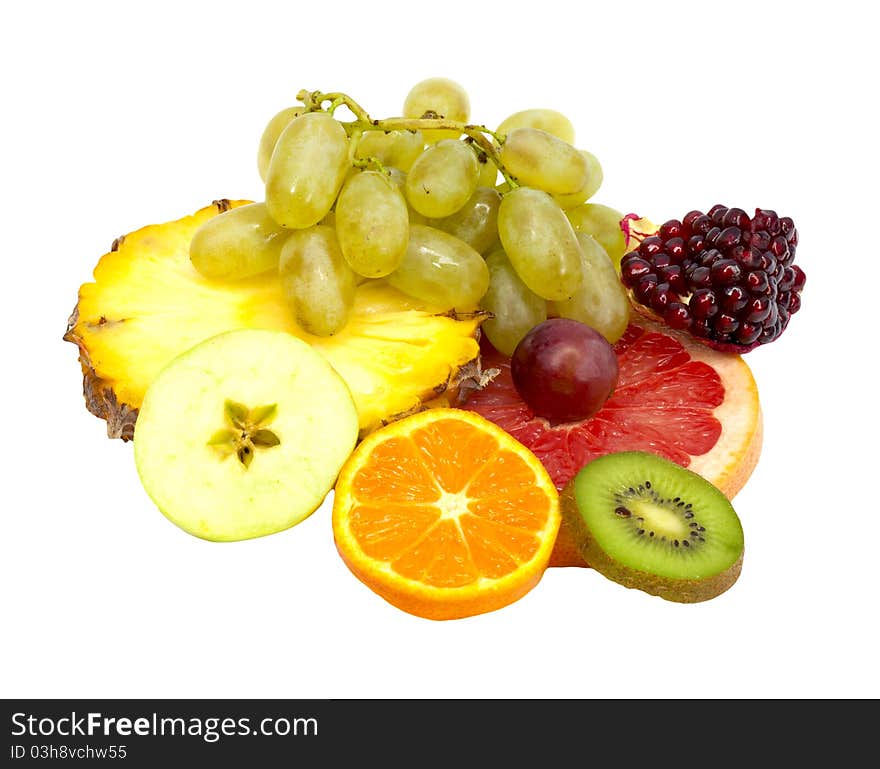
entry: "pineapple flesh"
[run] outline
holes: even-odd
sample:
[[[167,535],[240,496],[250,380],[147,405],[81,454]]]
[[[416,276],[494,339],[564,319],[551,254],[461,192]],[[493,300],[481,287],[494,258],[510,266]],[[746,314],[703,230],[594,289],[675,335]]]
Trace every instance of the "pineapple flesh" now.
[[[379,279],[358,286],[354,311],[345,329],[331,337],[313,337],[297,326],[283,298],[276,273],[271,272],[238,282],[213,281],[200,276],[189,262],[189,244],[194,232],[203,222],[228,208],[251,202],[221,200],[177,221],[147,226],[117,240],[96,265],[93,282],[83,284],[64,339],[78,345],[84,377],[84,394],[88,410],[107,421],[108,436],[129,440],[147,387],[167,363],[207,338],[232,329],[257,328],[284,330],[305,340],[325,356],[350,387],[358,412],[361,437],[379,426],[423,407],[453,404],[480,381],[478,336],[484,314],[454,316],[408,298]]]

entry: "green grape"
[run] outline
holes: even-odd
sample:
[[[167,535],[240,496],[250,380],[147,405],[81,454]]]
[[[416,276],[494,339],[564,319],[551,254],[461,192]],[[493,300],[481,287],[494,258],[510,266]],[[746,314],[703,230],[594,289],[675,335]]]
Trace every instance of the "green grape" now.
[[[630,304],[628,296],[612,261],[602,246],[590,235],[579,232],[577,236],[581,247],[583,277],[581,286],[570,299],[548,303],[548,315],[576,320],[589,325],[599,332],[612,344],[622,336],[628,325],[630,314]]]
[[[455,309],[468,311],[476,308],[480,299],[485,293],[489,284],[489,273],[485,261],[479,253],[457,238],[433,227],[422,225],[411,225],[408,248],[400,266],[385,279],[389,284],[406,294],[443,310]]]
[[[448,138],[430,146],[418,157],[407,175],[405,187],[407,201],[418,212],[429,218],[442,218],[453,214],[465,204],[476,188],[479,176],[479,170],[476,155],[470,146],[459,140]]]
[[[509,116],[499,125],[495,132],[502,138],[515,128],[536,128],[545,131],[570,144],[574,144],[575,134],[574,126],[566,116],[554,109],[533,108],[520,111]]]
[[[518,187],[503,196],[498,215],[498,229],[502,246],[521,279],[533,292],[547,300],[562,300],[572,296],[579,287],[582,278],[581,263],[581,249],[574,231],[563,211],[548,193],[528,187]]]
[[[429,224],[428,218],[418,212],[411,206],[406,198],[406,193],[405,189],[407,174],[393,167],[389,169],[390,177],[404,197],[407,207],[408,215],[410,224]]]
[[[424,136],[421,131],[393,131],[385,132],[376,130],[365,132],[358,141],[356,155],[358,159],[376,158],[384,166],[392,166],[408,174],[412,165],[423,151],[425,144]]]
[[[586,150],[581,150],[581,155],[586,159],[588,168],[588,174],[586,183],[584,187],[576,193],[564,195],[554,195],[554,197],[561,207],[565,209],[573,208],[580,205],[594,195],[601,185],[603,180],[603,171],[600,163],[597,157]]]
[[[319,222],[331,208],[350,168],[349,145],[345,130],[329,113],[312,112],[295,119],[285,127],[278,139],[270,161],[266,182],[265,199],[270,215],[282,226],[296,229],[309,227]]]
[[[378,171],[366,170],[349,179],[344,185],[336,203],[336,230],[343,255],[350,268],[362,276],[374,278],[385,276],[399,265],[406,251],[409,235],[409,220],[406,202],[394,181],[387,175]]]
[[[503,250],[496,250],[487,257],[486,261],[490,276],[489,287],[480,304],[481,308],[494,315],[480,325],[491,344],[505,355],[512,356],[517,345],[527,332],[547,318],[547,302],[529,289],[520,279]]]
[[[500,157],[508,172],[523,185],[536,188],[554,194],[566,194],[577,193],[587,184],[589,169],[586,159],[576,148],[547,132],[540,129],[524,127],[510,130],[501,146]]]
[[[465,242],[481,254],[485,254],[498,242],[497,225],[498,210],[501,202],[501,195],[492,187],[477,187],[473,194],[461,208],[449,217],[429,220],[429,224],[450,234]]]
[[[626,251],[626,239],[620,227],[620,222],[623,218],[623,214],[612,208],[601,204],[591,203],[586,203],[566,211],[566,215],[576,231],[590,235],[597,240],[605,250],[619,272],[620,261]]]
[[[482,156],[482,159],[478,157],[479,169],[478,186],[485,187],[495,187],[498,181],[498,169],[494,162],[486,156]]]
[[[273,117],[266,126],[260,139],[257,157],[258,169],[260,177],[264,183],[266,180],[270,159],[278,138],[283,130],[292,120],[303,114],[304,107],[290,107],[282,110]]]
[[[403,109],[403,116],[409,118],[421,118],[427,112],[431,112],[440,117],[467,124],[470,114],[470,102],[467,92],[460,84],[447,78],[433,77],[422,81],[413,86],[405,98]],[[456,138],[461,134],[457,131],[444,129],[428,129],[423,131],[425,142],[432,144],[444,139]]]
[[[282,247],[289,233],[271,218],[264,203],[253,203],[230,209],[208,220],[197,229],[190,243],[189,253],[192,264],[200,274],[211,279],[238,280],[256,275],[277,267]]]
[[[345,327],[354,302],[356,282],[355,275],[344,259],[336,233],[332,228],[324,225],[318,225],[297,230],[290,234],[281,252],[279,271],[281,288],[299,326],[308,333],[324,337],[335,334]]]

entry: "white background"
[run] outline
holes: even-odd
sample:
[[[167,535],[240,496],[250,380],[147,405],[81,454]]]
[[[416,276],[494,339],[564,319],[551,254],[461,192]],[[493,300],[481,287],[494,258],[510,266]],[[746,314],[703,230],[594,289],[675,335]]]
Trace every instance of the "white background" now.
[[[867,3],[617,3],[501,2],[429,4],[422,12],[414,2],[224,3],[6,3],[0,20],[3,312],[0,695],[10,697],[559,697],[876,697],[880,692],[878,633],[877,345],[877,49]],[[765,449],[751,481],[735,500],[748,541],[743,575],[729,592],[701,605],[677,605],[617,586],[589,569],[555,569],[523,600],[489,615],[443,623],[414,618],[386,604],[349,574],[333,548],[328,505],[285,534],[224,546],[191,538],[168,522],[149,501],[136,476],[131,445],[105,438],[104,424],[84,409],[76,348],[60,340],[79,288],[116,235],[189,213],[217,198],[261,198],[254,153],[265,122],[302,88],[348,91],[376,116],[397,115],[410,85],[434,74],[455,78],[470,91],[473,120],[492,126],[515,110],[542,105],[566,111],[577,127],[579,145],[594,152],[604,164],[605,184],[593,200],[662,220],[719,202],[744,208],[769,207],[794,218],[801,234],[797,259],[808,275],[802,308],[780,340],[748,355],[765,413]]]

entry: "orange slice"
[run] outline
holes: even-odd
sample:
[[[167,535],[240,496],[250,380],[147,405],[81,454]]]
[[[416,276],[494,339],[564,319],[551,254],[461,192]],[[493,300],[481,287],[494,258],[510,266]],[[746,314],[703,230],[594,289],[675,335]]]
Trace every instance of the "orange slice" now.
[[[558,493],[546,469],[532,452],[500,428],[475,413],[452,408],[431,409],[392,423],[366,436],[341,470],[335,489],[332,518],[335,543],[344,562],[361,581],[394,606],[415,615],[435,620],[460,618],[496,610],[521,598],[539,582],[549,562],[560,523]]]

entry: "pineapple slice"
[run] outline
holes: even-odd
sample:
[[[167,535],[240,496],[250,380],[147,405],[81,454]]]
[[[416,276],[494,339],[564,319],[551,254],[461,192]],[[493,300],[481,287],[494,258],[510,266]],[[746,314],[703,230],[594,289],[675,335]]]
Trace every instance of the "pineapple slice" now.
[[[361,436],[398,417],[429,406],[453,405],[480,381],[478,335],[484,313],[453,317],[410,299],[381,281],[369,281],[358,287],[354,311],[348,325],[337,335],[325,338],[309,335],[297,326],[284,301],[276,274],[269,273],[239,282],[220,283],[200,276],[191,265],[187,251],[194,232],[203,222],[230,207],[250,202],[221,200],[177,221],[144,227],[117,240],[94,269],[94,282],[83,284],[64,339],[79,345],[87,409],[107,421],[108,435],[129,441],[146,389],[166,363],[207,338],[226,331],[245,328],[282,329],[305,340],[324,355],[350,387],[358,412]]]

